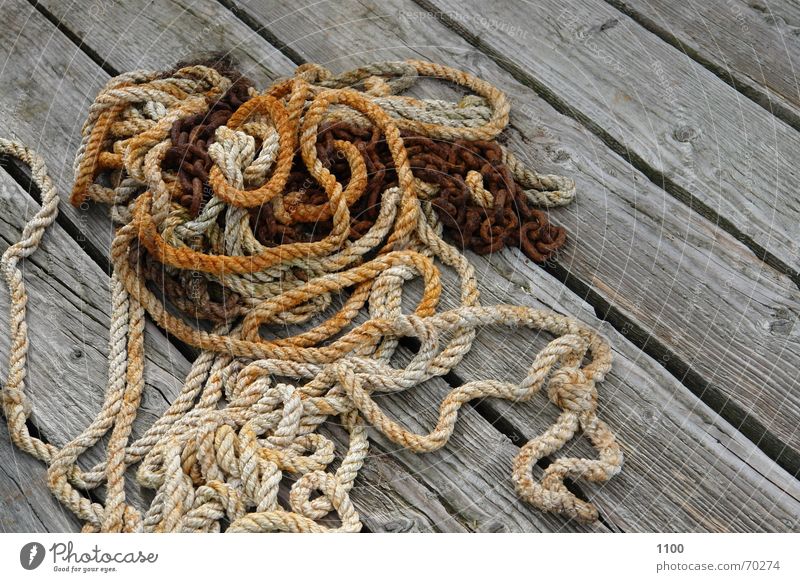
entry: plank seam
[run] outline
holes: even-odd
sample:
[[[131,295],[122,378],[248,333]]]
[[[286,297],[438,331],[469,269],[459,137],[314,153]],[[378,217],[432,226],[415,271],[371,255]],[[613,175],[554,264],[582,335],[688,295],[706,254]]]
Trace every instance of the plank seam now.
[[[0,469],[6,476],[16,487],[21,495],[25,498],[25,491],[13,474],[0,465]],[[31,513],[42,526],[43,531],[50,533],[52,533],[46,525],[42,518],[40,516],[33,504],[28,503],[25,505],[30,509]],[[11,531],[6,533],[12,533]],[[14,449],[15,453],[16,449]]]
[[[56,218],[56,224],[63,229],[66,233],[87,255],[90,259],[102,269],[109,277],[111,273],[111,265],[107,256],[81,234],[80,227],[69,218],[65,213],[59,212]],[[29,168],[21,164],[17,160],[0,157],[0,168],[6,171],[9,175],[37,204],[41,204],[41,196],[38,188],[31,179]],[[178,351],[184,357],[191,363],[197,357],[198,352],[170,334],[165,330],[161,330],[166,338]],[[165,400],[170,403],[159,388],[155,387]],[[147,321],[152,321],[148,314]]]
[[[119,74],[95,51],[89,46],[84,41],[81,37],[62,23],[59,19],[36,0],[28,0],[29,4],[51,23],[74,44],[102,69],[111,76],[115,76]]]
[[[110,74],[117,74],[109,67],[105,66],[105,61],[100,60],[99,55],[96,60],[90,53],[92,49],[86,46],[82,40],[76,35],[67,33],[63,26],[59,26],[60,23],[48,18],[56,26],[74,43],[100,66],[104,68],[108,73],[111,70]],[[233,4],[228,0],[220,0],[223,5],[234,13],[234,15],[241,20],[251,28],[254,28],[252,24],[244,20],[240,14],[238,14],[230,8],[229,4]],[[291,59],[295,62],[303,62],[303,59],[296,59],[290,54],[295,52],[287,45],[283,45],[281,52]],[[263,27],[259,26],[256,32],[263,38],[275,46],[275,44],[269,37],[269,32]],[[102,253],[98,253],[97,258],[90,253],[88,253],[93,260],[102,266],[102,262],[97,259],[102,259],[103,257]],[[75,234],[68,230],[68,234],[75,239]],[[420,482],[423,487],[430,490],[424,482]],[[441,505],[446,506],[446,502],[440,498]],[[457,515],[454,511],[450,513]],[[432,492],[436,495],[436,490]],[[69,221],[67,223],[73,226]],[[46,14],[40,10],[45,16]],[[594,308],[597,312],[597,307]]]
[[[612,304],[591,287],[570,273],[561,265],[554,263],[544,265],[545,272],[559,280],[568,288],[593,308],[598,319],[606,322],[625,337],[628,341],[654,360],[703,403],[743,435],[770,458],[794,477],[800,479],[800,453],[777,437],[760,422],[708,380],[654,336]]]
[[[35,0],[29,0],[29,3],[63,34],[72,43],[110,76],[115,76],[121,73],[109,64],[79,36],[68,28]],[[59,213],[56,219],[56,224],[65,230],[68,236],[76,242],[89,257],[109,275],[111,271],[111,265],[107,256],[89,240],[82,237],[78,227],[66,213]],[[33,182],[27,167],[20,164],[14,159],[9,160],[0,155],[0,168],[4,169],[17,184],[37,203],[41,203],[41,194],[38,188]],[[451,519],[469,531],[476,531],[471,522],[462,516],[460,511],[434,488],[421,479],[417,479],[415,483],[436,498]],[[166,339],[190,362],[197,358],[198,352],[163,330]],[[298,64],[302,64],[303,60],[287,46],[277,49]],[[254,24],[244,21],[241,16],[222,3],[224,7],[229,10],[246,25],[252,29]],[[39,430],[29,418],[28,425],[31,433],[40,436]],[[268,42],[270,42],[269,35],[263,31],[253,30]],[[83,492],[94,502],[93,491]],[[169,403],[164,394],[156,387],[161,396]],[[362,525],[362,532],[369,533],[368,529]],[[289,56],[294,53],[296,58]]]
[[[735,90],[796,130],[800,131],[800,116],[789,107],[780,102],[777,95],[773,98],[767,89],[751,86],[731,69],[727,69],[702,56],[700,52],[685,44],[676,36],[657,24],[654,20],[645,16],[626,4],[623,0],[603,0],[610,6],[629,17],[641,26],[675,48],[679,50],[730,86]]]
[[[514,423],[489,406],[486,398],[479,401],[471,401],[466,404],[470,407],[493,427],[507,438],[517,447],[529,440],[527,436],[513,424]],[[461,386],[467,381],[458,374],[452,370],[446,374],[440,377],[453,389]],[[567,488],[580,499],[588,502],[589,498],[581,486],[573,481],[564,481]],[[420,344],[418,340],[408,337],[400,339],[400,344],[415,353],[419,350]],[[598,507],[598,521],[610,531],[622,531],[619,527],[611,524],[602,516],[602,507]],[[535,463],[540,469],[544,470],[553,462],[551,456],[545,456]]]
[[[268,29],[260,24],[243,9],[238,6],[233,0],[218,0],[219,3],[243,23],[285,56],[298,65],[303,64],[306,62],[298,52],[282,41]]]

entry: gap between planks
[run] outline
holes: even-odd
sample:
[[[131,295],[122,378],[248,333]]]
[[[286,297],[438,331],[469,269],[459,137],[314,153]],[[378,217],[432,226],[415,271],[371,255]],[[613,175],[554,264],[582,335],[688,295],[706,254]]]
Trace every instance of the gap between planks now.
[[[26,260],[25,277],[30,297],[30,308],[27,319],[31,345],[27,392],[33,405],[31,428],[38,433],[41,426],[43,440],[60,447],[86,425],[100,407],[104,389],[98,380],[105,376],[107,361],[104,353],[108,324],[102,301],[108,293],[108,284],[97,266],[58,225],[52,225],[37,252]],[[405,471],[377,445],[367,460],[352,497],[360,510],[368,509],[362,519],[369,530],[398,529],[398,520],[404,518],[413,521],[411,527],[422,530],[466,531],[430,494],[430,490]],[[58,507],[60,513],[36,522],[10,488],[0,499],[0,505],[10,505],[8,522],[2,522],[3,528],[37,532],[42,527],[50,531],[76,531],[77,520],[58,503],[46,486],[46,470],[43,464],[15,448],[5,432],[0,448],[6,470],[3,479],[6,483],[24,483],[24,492],[33,513],[40,517]],[[134,438],[141,435],[164,411],[182,385],[189,363],[171,350],[160,330],[148,321],[146,384],[143,400],[134,425]],[[17,239],[30,209],[39,207],[10,176],[0,170],[0,237],[6,246]],[[129,502],[143,508],[150,500],[150,492],[140,488],[134,478],[135,469],[128,469],[126,491]],[[103,441],[80,458],[84,468],[101,460]],[[329,431],[339,451],[344,448],[343,433],[334,426]],[[8,338],[0,336],[0,354],[6,359]],[[0,315],[0,320],[7,326],[8,313],[4,310]],[[61,386],[62,390],[50,391],[53,385]],[[18,458],[12,465],[4,461]],[[367,474],[373,478],[365,483]]]
[[[313,8],[315,14],[319,19],[319,26],[324,26],[327,34],[322,36],[327,39],[337,36],[339,31],[335,30],[336,25],[332,24],[325,13],[327,6],[323,4],[315,4]],[[271,6],[260,3],[258,7],[253,9],[259,16],[268,14],[276,18],[281,25],[281,33],[287,33],[287,28],[292,26],[280,13],[276,6]],[[284,38],[279,40],[282,46],[292,45],[293,52],[299,52],[302,40],[308,40],[310,36],[305,30],[299,30],[299,42],[294,42],[291,37],[284,36]],[[278,33],[262,27],[259,21],[251,18],[249,22],[256,27],[262,38],[275,38]],[[378,30],[363,31],[366,36],[384,39],[385,38],[390,46],[394,46],[392,40]],[[355,15],[354,28],[359,30],[367,27],[369,23],[367,18],[359,18]],[[327,45],[323,51],[325,55],[336,55],[341,52],[331,45]],[[350,44],[365,51],[369,48],[355,42]],[[340,4],[336,7],[341,8],[342,12],[349,12],[349,7],[345,8]],[[319,61],[321,57],[318,53],[313,59]],[[349,63],[342,63],[345,67],[353,64]],[[247,13],[239,12],[240,16]]]
[[[790,278],[796,292],[800,287],[800,275],[786,263],[736,227],[732,221],[724,217],[664,173],[657,170],[632,148],[626,146],[599,124],[568,103],[548,86],[535,78],[521,67],[495,50],[491,46],[450,16],[445,6],[440,7],[431,0],[411,0],[434,17],[427,22],[439,22],[484,54],[523,85],[532,89],[560,113],[575,120],[595,135],[612,150],[638,170],[653,184],[742,243],[763,263]],[[591,286],[558,265],[550,270],[574,291],[592,303],[599,317],[613,323],[616,328],[629,330],[631,339],[647,353],[663,362],[669,371],[705,402],[718,411],[793,475],[800,475],[800,453],[796,447],[787,446],[785,439],[770,429],[767,423],[758,418],[709,381],[669,347],[636,321],[625,315]]]
[[[751,250],[755,256],[771,267],[791,278],[800,290],[800,271],[790,265],[776,254],[770,251],[753,236],[747,234],[732,221],[724,216],[664,172],[657,169],[633,148],[626,145],[600,124],[570,104],[545,83],[529,74],[525,69],[504,56],[466,27],[459,23],[429,0],[411,0],[428,13],[434,14],[445,25],[493,60],[519,82],[535,91],[560,113],[573,118],[599,138],[613,151],[625,159],[657,186],[687,206],[724,230]]]
[[[734,89],[773,115],[800,131],[800,96],[791,56],[788,47],[795,41],[791,36],[798,36],[798,28],[791,29],[785,21],[780,25],[778,11],[790,8],[785,1],[770,0],[764,5],[754,2],[737,4],[731,0],[708,0],[688,7],[661,0],[603,0],[704,67]],[[734,49],[730,44],[733,36],[745,42],[756,35],[761,35],[757,40],[765,52],[774,49],[773,42],[783,44],[784,50],[770,55],[770,61],[763,68],[755,46],[748,45],[755,57],[755,63],[745,56],[736,66],[721,52]],[[663,24],[664,18],[659,11],[663,6],[679,19],[669,28]],[[707,21],[717,16],[719,27],[727,29],[715,37],[709,29]],[[713,15],[710,11],[723,9],[723,3],[734,19],[721,18],[720,14]],[[690,23],[698,27],[702,24],[705,30],[695,30],[695,37],[683,26]],[[766,76],[772,65],[779,67],[768,80]],[[770,84],[780,86],[775,89],[769,88]],[[714,50],[721,51],[719,55],[712,54]],[[780,30],[787,27],[785,34]],[[775,3],[779,8],[774,10]]]

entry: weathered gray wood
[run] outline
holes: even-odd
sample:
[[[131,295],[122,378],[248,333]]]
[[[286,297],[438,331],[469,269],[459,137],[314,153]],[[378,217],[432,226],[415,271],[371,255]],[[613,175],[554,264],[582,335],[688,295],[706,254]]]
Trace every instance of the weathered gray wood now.
[[[420,56],[451,64],[468,63],[470,69],[510,90],[515,103],[524,115],[516,115],[511,140],[518,150],[525,144],[541,145],[545,152],[535,151],[536,165],[546,171],[562,171],[578,179],[580,195],[575,205],[552,215],[568,223],[578,238],[564,260],[572,270],[577,262],[604,264],[610,278],[624,276],[614,262],[624,265],[629,247],[614,255],[615,245],[604,253],[602,236],[621,238],[635,228],[637,241],[625,245],[639,248],[646,241],[657,249],[660,232],[681,233],[681,225],[690,224],[693,246],[675,246],[671,259],[694,255],[706,271],[731,262],[740,270],[729,285],[742,285],[745,280],[750,294],[760,266],[746,249],[670,199],[660,199],[658,191],[595,140],[520,87],[501,76],[490,62],[465,47],[462,40],[435,24],[410,26],[392,17],[414,6],[401,2],[384,3],[379,14],[355,2],[314,4],[311,9],[281,10],[277,2],[247,3],[249,15],[267,25],[271,20],[280,23],[268,31],[305,58],[338,70],[366,60]],[[656,362],[639,351],[609,326],[603,325],[618,353],[617,368],[600,392],[629,455],[624,477],[599,489],[586,488],[608,522],[627,530],[660,530],[791,529],[794,522],[786,518],[797,511],[797,488],[791,477],[687,391]],[[487,303],[500,302],[534,304],[532,296],[517,291],[517,285],[528,287],[548,305],[598,326],[585,304],[515,251],[504,251],[488,260],[471,254]],[[541,344],[530,344],[528,335],[486,330],[459,370],[469,378],[493,376],[520,379],[520,368]],[[629,283],[653,288],[647,305],[656,310],[665,299],[659,280],[661,270],[682,268],[679,262],[664,263],[672,242],[664,241],[659,254],[645,247],[646,262],[664,265],[649,272],[635,266]],[[489,408],[507,415],[527,438],[540,431],[553,417],[553,410],[542,419],[537,404],[525,406],[516,416],[501,405],[487,402]],[[782,509],[762,524],[740,506],[772,479],[781,484],[769,490],[765,508],[778,501]],[[666,208],[651,211],[658,221],[646,215],[637,217],[629,207],[635,201],[625,194],[629,184],[636,184],[641,198],[654,198]],[[685,478],[665,480],[661,475],[690,475],[705,472],[710,462],[716,475],[694,489]],[[727,499],[719,494],[723,482],[742,483],[742,493]],[[569,152],[570,164],[559,168],[546,153]],[[720,288],[712,293],[700,288],[706,310],[712,308]],[[598,226],[605,212],[621,214],[622,220]],[[454,305],[455,282],[445,273],[447,296]],[[308,34],[307,23],[313,10],[315,26],[327,34]],[[789,386],[797,384],[796,370],[789,369],[784,377]],[[742,467],[741,457],[747,458],[754,468]],[[584,149],[592,151],[592,159],[580,154]],[[359,47],[355,54],[346,47]]]
[[[560,265],[634,323],[626,333],[641,344],[649,335],[662,346],[671,369],[682,374],[682,364],[690,368],[704,382],[698,389],[718,394],[718,400],[729,400],[758,424],[749,433],[759,440],[764,429],[791,447],[783,453],[789,464],[799,464],[800,436],[794,428],[800,415],[800,390],[786,388],[797,385],[796,369],[800,366],[800,326],[794,325],[800,312],[800,294],[791,280],[758,260],[745,246],[659,189],[570,118],[561,115],[435,19],[413,16],[421,13],[410,0],[385,1],[379,10],[364,2],[315,3],[305,8],[284,9],[279,2],[252,0],[240,8],[306,59],[318,62],[337,70],[373,59],[421,57],[456,66],[464,66],[507,91],[512,99],[512,127],[507,131],[510,147],[540,171],[566,174],[576,179],[579,198],[567,208],[550,212],[554,220],[566,225],[572,239],[559,258]],[[308,34],[307,26],[313,12],[313,22],[326,34]],[[772,450],[779,451],[784,447],[777,441]],[[516,256],[505,250],[500,257]]]
[[[393,533],[412,532],[465,532],[470,531],[440,501],[435,492],[417,479],[415,475],[377,443],[370,441],[370,452],[358,476],[351,494],[353,501],[369,531]],[[338,444],[346,441],[346,436],[342,428],[326,425],[325,434],[337,441],[337,449],[344,452],[342,445]]]
[[[601,0],[577,0],[566,5],[558,0],[493,2],[449,0],[419,0],[421,4],[443,15],[472,37],[473,41],[583,121],[584,125],[618,143],[635,163],[651,172],[657,184],[665,176],[668,188],[684,199],[691,196],[711,213],[729,221],[738,231],[775,255],[796,273],[800,273],[800,207],[794,194],[800,185],[800,172],[795,162],[800,143],[800,133],[750,101],[695,62]]]
[[[92,63],[81,48],[63,38],[63,34],[24,0],[14,0],[3,5],[7,14],[0,36],[9,53],[2,69],[3,87],[0,115],[4,121],[3,132],[18,136],[32,147],[41,151],[64,198],[68,197],[72,185],[74,153],[80,141],[80,132],[88,107],[110,75]],[[251,45],[259,37],[225,9],[213,2],[180,6],[167,0],[158,3],[136,2],[55,3],[42,6],[52,11],[56,19],[61,10],[76,18],[69,18],[70,29],[80,38],[86,37],[85,46],[91,50],[94,37],[110,51],[108,63],[118,70],[128,71],[146,67],[147,62],[157,61],[162,68],[172,67],[180,60],[213,52],[228,53],[241,62],[241,68],[257,82],[264,83],[283,65],[285,74],[292,71],[290,62],[276,50],[268,54],[262,50],[258,64],[249,55],[254,54]],[[88,243],[106,255],[113,234],[106,207],[88,204],[79,210],[65,203],[61,212],[76,226],[79,243]],[[136,31],[141,31],[151,39],[148,47],[134,46],[127,37]]]
[[[641,353],[607,323],[599,321],[588,306],[520,255],[515,271],[509,272],[506,263],[494,256],[486,267],[503,273],[503,277],[483,276],[480,287],[484,304],[507,303],[549,309],[574,316],[602,332],[615,350],[615,366],[600,388],[600,416],[612,426],[624,450],[626,462],[622,473],[602,486],[580,485],[584,493],[597,505],[606,524],[624,531],[703,532],[800,531],[800,483],[752,445],[748,439],[691,395],[653,359]],[[481,330],[471,351],[453,371],[463,381],[488,378],[517,382],[524,377],[533,357],[551,338],[546,334],[489,327]],[[516,444],[542,433],[556,419],[557,409],[542,395],[527,404],[488,399],[479,406],[488,418],[496,419]],[[451,272],[445,270],[443,306],[457,306],[457,283]],[[596,456],[586,441],[578,438],[556,456]],[[410,310],[419,298],[420,287],[414,284],[405,305]],[[470,253],[470,259],[477,263],[480,258]]]
[[[541,531],[560,532],[583,531],[608,531],[604,524],[583,525],[554,515],[538,512],[518,498],[511,482],[512,461],[522,443],[514,443],[494,427],[473,408],[468,405],[461,410],[453,436],[441,450],[424,454],[416,454],[393,443],[372,429],[370,435],[380,449],[396,458],[433,491],[447,506],[458,521],[468,530],[484,532],[520,532]],[[409,429],[422,434],[431,432],[438,417],[438,405],[452,387],[442,379],[437,378],[397,395],[380,395],[375,399],[391,417]],[[410,358],[410,352],[402,347],[396,357],[401,360]],[[540,478],[541,470],[537,468],[533,474]]]
[[[367,531],[374,532],[464,532],[469,531],[451,511],[449,507],[445,507],[434,492],[403,464],[399,463],[382,445],[371,440],[369,453],[351,491],[351,498]],[[344,455],[348,435],[340,428],[331,422],[322,427],[322,433],[334,441],[339,455]]]
[[[600,487],[584,487],[607,521],[626,531],[800,531],[800,483],[754,447],[748,439],[691,395],[653,359],[643,355],[608,324],[597,320],[590,307],[565,292],[546,275],[520,255],[511,272],[507,260],[492,260],[492,267],[505,271],[508,282],[496,277],[483,277],[481,289],[484,303],[506,302],[548,308],[571,315],[602,331],[615,350],[614,368],[600,388],[600,416],[613,427],[623,447],[626,463],[622,473]],[[532,357],[550,338],[542,334],[488,328],[479,333],[474,349],[454,371],[465,380],[490,377],[519,382],[526,374]],[[542,432],[558,411],[543,395],[529,403],[486,402],[527,439]],[[588,443],[581,438],[570,450],[584,456],[594,456]]]
[[[396,508],[414,505],[418,512],[425,511],[430,514],[427,525],[419,526],[419,519],[399,520],[398,509],[388,518],[380,512],[387,503],[371,505],[368,499],[355,499],[357,506],[364,508],[365,522],[370,529],[402,529],[410,527],[456,531],[466,526],[447,518],[437,497],[447,504],[447,509],[453,512],[471,528],[481,529],[487,520],[489,529],[496,527],[496,516],[507,510],[507,506],[513,496],[509,475],[511,458],[517,449],[508,442],[498,450],[488,449],[484,443],[499,440],[502,435],[475,413],[465,416],[460,429],[470,447],[469,467],[454,456],[447,461],[449,467],[461,467],[443,476],[437,473],[442,465],[441,456],[432,455],[403,461],[404,473],[383,468],[379,473],[396,474],[401,482],[414,480],[414,472],[425,469],[424,482],[433,486],[446,479],[452,482],[453,475],[463,474],[465,479],[471,479],[471,488],[483,492],[481,510],[475,507],[476,500],[465,498],[464,494],[453,490],[436,491],[435,497],[423,493],[423,486],[403,488],[397,495]],[[586,530],[587,528],[567,523],[559,517],[545,516],[525,505],[519,508],[505,525],[509,529],[531,531],[566,530]],[[19,17],[25,26],[33,29],[27,34],[45,36],[50,34],[40,16],[28,10],[23,2],[16,7],[24,17],[11,13],[10,18]],[[139,46],[144,53],[154,42],[145,29],[137,29],[123,40],[131,47]],[[71,67],[91,71],[93,67],[81,53],[73,53],[66,43],[61,49],[61,54],[70,55]],[[97,252],[103,253],[104,243],[91,225],[85,231],[85,241]],[[50,157],[70,159],[73,150],[68,147],[59,149],[60,142],[54,140],[55,144],[48,147]],[[20,66],[25,62],[26,53],[20,39],[13,54]],[[149,66],[167,67],[171,63],[160,60],[168,56],[158,54],[152,62],[144,61]],[[423,502],[421,506],[403,500],[402,495],[414,492],[414,500]],[[55,34],[48,43],[57,46],[66,40]],[[116,7],[109,4],[106,19],[118,18],[113,11]],[[66,87],[59,96],[68,101],[73,96]],[[148,4],[147,11],[157,11],[161,5]],[[30,127],[21,124],[19,133],[32,131]],[[77,78],[88,78],[88,73],[73,72]],[[81,18],[80,12],[76,6],[70,15]],[[88,46],[98,54],[103,54],[101,47]],[[43,79],[44,86],[53,85],[53,79]],[[432,418],[429,412],[418,416],[423,420]],[[69,221],[77,220],[80,216],[66,215]],[[119,64],[109,59],[110,64],[115,67]],[[56,75],[64,73],[56,66]],[[432,510],[425,509],[431,504],[436,507]],[[432,402],[429,397],[426,401],[430,408]],[[366,521],[371,513],[373,522]],[[37,69],[36,74],[48,74]],[[500,481],[500,486],[495,489],[495,484]],[[288,65],[287,74],[293,68]],[[72,223],[74,227],[81,223]]]
[[[679,48],[765,108],[800,129],[800,91],[797,80],[796,68],[800,63],[800,5],[792,0],[768,0],[764,2],[737,0],[707,0],[690,3],[677,3],[666,0],[606,0],[658,35]]]
[[[5,420],[0,421],[0,533],[37,533],[79,531],[80,522],[67,510],[57,502],[46,485],[46,466],[18,450],[11,443]]]
[[[224,54],[238,62],[239,70],[260,85],[267,83],[279,75],[291,72],[291,62],[278,50],[256,52],[255,47],[261,40],[256,33],[217,2],[185,2],[178,0],[161,0],[154,2],[135,0],[128,2],[101,2],[96,4],[52,2],[40,3],[56,21],[60,21],[107,65],[118,71],[126,71],[151,68],[155,62],[162,68],[175,65],[178,61],[195,59],[205,54]],[[145,48],[139,42],[130,42],[134,38],[148,39],[149,43]]]

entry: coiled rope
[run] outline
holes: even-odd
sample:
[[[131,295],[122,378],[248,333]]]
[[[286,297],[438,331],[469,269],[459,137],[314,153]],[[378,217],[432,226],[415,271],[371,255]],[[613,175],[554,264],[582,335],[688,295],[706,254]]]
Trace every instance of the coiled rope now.
[[[137,71],[112,78],[91,105],[76,161],[72,204],[89,200],[110,205],[118,228],[112,245],[111,314],[108,387],[102,410],[84,431],[61,449],[40,441],[25,426],[32,406],[25,394],[28,342],[25,318],[28,299],[19,263],[35,251],[57,213],[59,199],[41,158],[18,143],[0,139],[0,152],[26,162],[42,194],[42,207],[2,258],[2,270],[10,290],[10,363],[1,401],[14,444],[48,464],[48,483],[55,496],[85,523],[84,531],[220,531],[227,523],[226,531],[359,531],[362,522],[348,495],[368,452],[367,425],[412,451],[427,452],[446,446],[463,404],[486,396],[524,402],[543,389],[562,412],[553,426],[520,448],[511,475],[519,495],[534,506],[588,523],[598,518],[597,509],[566,489],[565,478],[603,482],[621,470],[622,453],[607,425],[597,417],[597,387],[611,367],[611,349],[593,330],[555,312],[510,305],[481,306],[474,270],[463,253],[441,236],[484,253],[515,244],[534,260],[544,260],[564,242],[564,233],[531,206],[556,206],[572,200],[575,184],[563,177],[535,174],[494,140],[508,123],[509,105],[502,91],[465,72],[423,61],[379,62],[336,76],[318,65],[301,65],[294,75],[260,93],[227,63],[186,65],[164,73]],[[429,434],[415,434],[387,415],[372,395],[408,390],[452,370],[470,349],[478,329],[485,325],[538,329],[555,336],[535,357],[521,383],[477,379],[451,390],[440,404],[438,421]],[[145,313],[171,335],[200,350],[178,397],[144,435],[132,442],[131,429],[144,389]],[[403,94],[423,76],[446,81],[470,92],[458,102],[419,99]],[[597,458],[558,458],[534,481],[531,470],[537,461],[560,450],[580,430],[597,450]],[[441,265],[460,277],[460,307],[439,311]],[[149,508],[133,507],[125,497],[125,473],[134,464],[138,483],[157,492]],[[334,416],[349,434],[347,449],[341,457],[318,428]],[[87,471],[78,467],[78,458],[110,432],[106,460]],[[421,277],[424,294],[410,314],[401,309],[404,284]],[[393,355],[402,338],[415,338],[420,347],[404,367],[393,366]],[[305,327],[289,336],[268,338],[289,324]],[[278,501],[282,481],[292,479],[287,503]],[[91,501],[85,492],[105,486],[103,501]],[[320,523],[332,511],[338,518],[338,527]]]

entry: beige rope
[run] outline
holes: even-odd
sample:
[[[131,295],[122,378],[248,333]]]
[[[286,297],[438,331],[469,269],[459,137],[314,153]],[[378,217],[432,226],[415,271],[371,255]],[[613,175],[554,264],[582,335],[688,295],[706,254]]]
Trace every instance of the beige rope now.
[[[432,187],[413,174],[401,134],[403,129],[442,139],[488,140],[497,136],[508,122],[508,102],[500,90],[462,71],[419,61],[377,63],[336,76],[316,65],[303,65],[295,76],[246,101],[216,133],[210,179],[214,194],[194,219],[171,200],[176,178],[162,168],[171,126],[180,118],[205,112],[236,80],[200,64],[168,74],[134,72],[108,82],[90,109],[77,161],[73,203],[90,199],[115,205],[113,216],[121,225],[112,244],[111,315],[108,388],[102,410],[83,432],[60,449],[31,436],[25,424],[32,408],[25,394],[28,342],[25,316],[28,299],[19,262],[35,251],[57,213],[58,197],[40,158],[19,144],[0,139],[0,152],[25,161],[42,193],[42,208],[24,228],[20,241],[4,251],[1,266],[10,290],[10,361],[1,401],[14,444],[48,464],[48,484],[60,501],[86,523],[85,531],[220,531],[224,519],[230,531],[359,531],[362,523],[349,495],[368,451],[367,424],[402,446],[421,453],[444,447],[454,431],[461,405],[484,396],[524,402],[543,389],[562,412],[554,426],[522,447],[510,472],[519,495],[534,506],[586,522],[598,519],[595,507],[575,497],[564,485],[564,478],[603,482],[620,471],[623,456],[608,426],[597,417],[597,387],[611,367],[611,349],[597,334],[574,320],[549,311],[508,305],[481,306],[474,270],[465,256],[441,238],[442,227],[428,200]],[[471,348],[477,331],[486,325],[542,330],[555,338],[532,359],[528,375],[518,384],[487,379],[471,381],[452,390],[440,403],[438,422],[428,434],[416,434],[386,414],[372,394],[409,390],[452,370]],[[352,171],[346,188],[318,159],[315,144],[321,123],[339,119],[376,128],[386,139],[397,169],[398,183],[381,193],[379,218],[360,239],[348,241],[349,209],[365,185],[366,166],[357,149],[345,142],[338,144]],[[321,241],[266,247],[258,241],[250,226],[247,208],[268,205],[289,221],[293,195],[284,188],[296,145],[306,166],[328,195],[333,231]],[[144,313],[172,335],[204,350],[194,363],[177,398],[143,436],[130,443],[131,429],[144,392]],[[228,323],[206,332],[173,315],[146,283],[131,255],[140,245],[173,274],[196,277],[242,296],[245,302]],[[566,178],[535,174],[504,149],[504,161],[535,202],[545,206],[567,203],[574,194],[574,183]],[[474,93],[455,103],[415,99],[402,94],[422,75],[453,82]],[[580,430],[597,450],[597,459],[557,458],[537,483],[531,473],[537,461],[560,450]],[[460,280],[461,307],[437,311],[441,289],[439,265],[454,269]],[[137,483],[157,492],[150,507],[132,507],[125,496],[126,469],[137,464]],[[333,442],[318,430],[329,417],[337,417],[348,435],[347,450],[338,461]],[[110,431],[106,460],[86,472],[78,467],[78,458]],[[425,292],[412,314],[402,312],[403,286],[421,276]],[[417,338],[421,348],[404,367],[394,367],[392,358],[401,338]],[[465,180],[471,196],[485,209],[495,202],[476,171]],[[266,340],[261,333],[274,324],[313,325],[288,337]],[[329,315],[332,297],[353,289],[339,312]],[[81,492],[105,485],[104,503],[92,502]],[[280,484],[293,477],[287,505],[279,503]],[[332,511],[339,517],[337,528],[319,523]],[[111,171],[117,178],[111,189],[98,179]],[[368,320],[352,324],[367,304]]]

